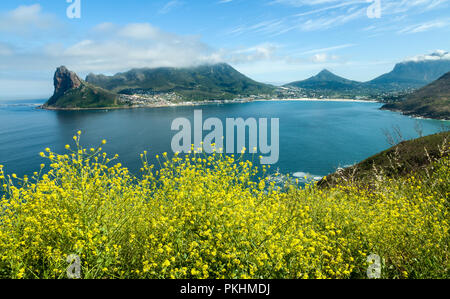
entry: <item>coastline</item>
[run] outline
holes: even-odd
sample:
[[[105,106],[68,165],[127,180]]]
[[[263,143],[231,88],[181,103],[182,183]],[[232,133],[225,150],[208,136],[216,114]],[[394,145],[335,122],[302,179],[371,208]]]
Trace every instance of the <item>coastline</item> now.
[[[188,102],[176,103],[160,103],[152,105],[144,105],[146,106],[139,105],[131,106],[109,107],[81,108],[66,108],[50,107],[43,105],[36,107],[36,109],[48,110],[53,111],[69,111],[110,110],[132,109],[149,108],[181,107],[198,106],[216,104],[241,104],[255,102],[322,102],[356,102],[379,103],[378,101],[372,100],[364,100],[342,99],[328,99],[306,98],[295,98],[291,99],[268,99],[246,100],[237,100],[215,101]]]
[[[333,99],[329,99],[309,98],[292,98],[290,99],[279,99],[259,100],[254,100],[255,102],[266,101],[270,101],[277,102],[275,101],[286,102],[297,102],[295,101],[304,102],[353,102],[364,103],[362,102],[371,103],[381,103],[381,102],[374,100],[366,100],[346,99],[338,99],[340,98]]]
[[[227,103],[215,101],[217,102],[207,101],[209,102],[198,102],[196,103],[192,102],[176,103],[178,104],[170,103],[165,103],[150,105],[137,105],[131,106],[109,107],[83,108],[66,108],[50,107],[42,105],[38,106],[37,109],[47,110],[54,111],[73,111],[106,110],[116,110],[131,109],[154,108],[177,107],[181,107],[196,106],[212,104],[225,104]],[[243,102],[233,102],[236,103],[245,103]]]
[[[381,107],[380,110],[393,112],[394,113],[398,113],[404,116],[416,119],[433,120],[443,121],[446,122],[450,121],[450,119],[445,118],[441,118],[437,117],[435,118],[418,115],[413,113],[407,112],[397,109],[390,109]]]

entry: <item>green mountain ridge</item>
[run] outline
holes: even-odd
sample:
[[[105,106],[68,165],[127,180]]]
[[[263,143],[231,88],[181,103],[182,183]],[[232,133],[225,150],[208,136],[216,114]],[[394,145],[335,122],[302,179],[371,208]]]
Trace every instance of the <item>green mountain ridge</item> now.
[[[208,65],[186,68],[171,68],[167,67],[157,68],[149,68],[133,69],[127,72],[119,73],[113,76],[89,74],[86,78],[87,82],[113,92],[124,94],[141,94],[164,93],[174,92],[180,95],[187,100],[230,100],[240,96],[244,97],[253,95],[270,94],[275,90],[274,86],[269,85],[257,82],[245,76],[227,64],[223,63],[220,64]]]
[[[399,111],[406,115],[419,116],[430,118],[446,119],[450,120],[450,72],[449,72],[434,82],[418,90],[407,96],[404,100],[394,103],[390,103],[383,106],[381,109]]]
[[[404,88],[420,88],[438,79],[446,73],[450,71],[450,60],[440,59],[441,60],[417,61],[408,61],[397,64],[391,72],[380,76],[366,83],[366,84],[374,86],[382,87],[386,90]]]
[[[336,75],[325,69],[315,76],[304,80],[288,83],[283,87],[292,87],[315,91],[338,96],[343,95],[347,96],[351,95],[356,96],[371,96],[389,92],[398,92],[420,88],[436,80],[446,73],[450,71],[450,60],[446,59],[441,59],[437,60],[415,61],[402,62],[395,65],[394,69],[390,72],[382,75],[372,80],[365,82],[353,81]]]
[[[342,77],[338,76],[326,69],[324,69],[319,73],[315,76],[309,78],[305,80],[293,82],[288,84],[284,85],[284,87],[293,87],[307,89],[316,90],[320,90],[324,91],[326,90],[330,91],[351,92],[357,90],[362,87],[363,83],[346,79]]]

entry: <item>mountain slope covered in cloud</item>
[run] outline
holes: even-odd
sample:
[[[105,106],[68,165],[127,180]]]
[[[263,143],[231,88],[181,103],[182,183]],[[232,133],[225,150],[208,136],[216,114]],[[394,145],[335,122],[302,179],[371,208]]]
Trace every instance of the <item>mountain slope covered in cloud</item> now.
[[[265,94],[271,94],[275,89],[273,86],[257,82],[247,77],[236,70],[228,64],[223,63],[219,64],[205,65],[196,67],[182,68],[147,68],[133,69],[127,72],[121,73],[111,76],[89,74],[86,78],[87,82],[111,91],[126,94],[153,93],[164,93],[175,92],[181,95],[184,99],[195,100],[214,100],[233,99],[239,96],[245,96]]]
[[[446,73],[450,71],[450,56],[448,52],[438,50],[436,52],[429,55],[423,55],[412,58],[396,65],[392,71],[368,82],[371,85],[377,86],[387,90],[402,88],[419,88],[436,80]]]

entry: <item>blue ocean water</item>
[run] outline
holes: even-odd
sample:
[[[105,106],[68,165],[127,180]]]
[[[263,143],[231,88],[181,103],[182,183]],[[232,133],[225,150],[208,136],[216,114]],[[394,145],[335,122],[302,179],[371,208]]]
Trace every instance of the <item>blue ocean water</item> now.
[[[139,154],[147,149],[150,157],[166,152],[171,153],[171,141],[176,132],[170,130],[174,118],[183,117],[193,119],[195,109],[203,110],[203,119],[214,117],[222,119],[224,124],[226,118],[280,118],[280,153],[279,162],[271,168],[278,169],[281,173],[292,174],[302,177],[306,174],[316,177],[327,175],[340,167],[354,164],[390,147],[383,130],[390,130],[394,127],[399,127],[405,140],[418,137],[415,127],[419,124],[426,135],[438,132],[449,126],[449,122],[410,118],[397,113],[379,110],[381,103],[341,102],[254,102],[242,104],[224,104],[189,107],[174,107],[124,110],[72,111],[48,111],[35,108],[44,101],[38,101],[0,102],[0,164],[5,165],[7,173],[15,173],[21,176],[38,170],[40,164],[47,162],[38,155],[47,147],[57,152],[64,153],[66,144],[73,144],[72,137],[78,130],[83,130],[82,143],[85,147],[99,146],[102,139],[109,140],[103,149],[110,154],[119,154],[121,163],[132,171],[137,173],[140,166]]]

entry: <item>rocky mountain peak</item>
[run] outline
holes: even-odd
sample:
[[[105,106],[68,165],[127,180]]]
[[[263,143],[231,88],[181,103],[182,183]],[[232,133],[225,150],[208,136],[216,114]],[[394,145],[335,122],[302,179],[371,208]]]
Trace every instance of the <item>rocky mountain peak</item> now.
[[[68,70],[65,66],[60,66],[62,67],[58,67],[56,71],[54,76],[54,80],[55,94],[62,94],[71,89],[80,87],[82,83],[81,79],[77,76],[77,74],[73,72]]]

